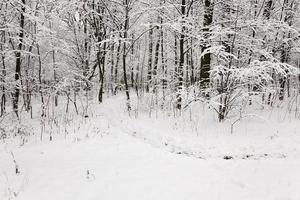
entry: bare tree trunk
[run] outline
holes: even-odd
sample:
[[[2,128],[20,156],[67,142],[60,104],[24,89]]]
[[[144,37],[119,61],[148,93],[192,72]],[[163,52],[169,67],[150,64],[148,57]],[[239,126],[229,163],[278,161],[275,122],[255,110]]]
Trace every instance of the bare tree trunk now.
[[[111,44],[110,52],[111,62],[110,60],[111,67],[110,78],[111,76],[110,81],[110,86],[111,94],[114,94],[114,66],[115,68],[114,64],[115,65],[114,55],[115,45],[113,41]]]
[[[285,12],[284,22],[288,24],[291,27],[293,23],[293,21],[294,15],[292,11],[293,11],[294,1],[284,0],[283,8]],[[292,48],[292,46],[291,42],[290,42],[287,44],[283,43],[280,49],[281,49],[281,62],[284,63],[288,63],[288,62],[290,59],[290,52]],[[279,96],[279,100],[284,100],[285,88],[289,86],[289,85],[286,84],[290,81],[288,81],[288,75],[281,75],[280,79],[279,77],[280,89]],[[289,40],[291,36],[291,34],[289,30],[287,34],[286,32],[283,36],[283,37],[287,37],[288,40],[286,41],[291,41]],[[289,94],[289,87],[288,89],[287,88]]]
[[[162,73],[162,87],[163,97],[163,101],[165,101],[165,92],[167,85],[167,79],[166,81],[167,76],[166,65],[165,54],[164,49],[165,51],[164,44],[164,32],[162,24],[163,26],[163,17],[160,17],[160,23],[161,27],[160,30],[161,46],[161,52],[160,50],[161,57]],[[162,0],[161,2],[161,6],[164,2],[165,4],[165,0]]]
[[[190,59],[191,73],[190,77],[191,85],[194,85],[196,81],[195,78],[195,71],[194,60],[193,55],[194,57],[193,52],[193,48],[191,48],[190,51]],[[191,46],[193,43],[193,39],[191,39]]]
[[[16,54],[16,59],[15,78],[15,90],[12,96],[13,96],[13,110],[17,116],[18,117],[19,117],[18,108],[19,104],[20,88],[21,87],[19,81],[20,83],[21,73],[21,58],[22,54],[21,53],[23,46],[24,33],[25,17],[25,0],[22,0],[21,8],[20,13],[20,24],[19,41],[18,48]]]
[[[1,96],[1,111],[0,116],[3,116],[5,114],[6,108],[6,89],[5,85],[6,71],[5,56],[4,53],[1,54],[2,61],[2,65],[1,80],[2,87],[1,88],[2,95]],[[4,31],[2,36],[3,40],[3,44],[5,44],[6,40],[6,35]],[[1,46],[1,50],[3,53],[4,48],[3,50],[3,46],[1,43],[0,48]]]
[[[103,101],[104,86],[105,72],[105,67],[106,51],[106,43],[105,41],[104,46],[102,52],[101,51],[100,46],[98,50],[99,51],[98,56],[99,75],[100,86],[98,96],[98,100],[101,104]]]
[[[122,44],[120,40],[119,42],[117,50],[117,52],[116,63],[114,73],[114,82],[116,86],[115,87],[114,91],[114,95],[116,95],[118,87],[119,82],[118,79],[118,70],[121,54],[121,48]]]
[[[127,57],[126,46],[126,40],[128,36],[129,22],[129,4],[128,0],[124,0],[125,12],[125,16],[124,33],[124,41],[122,61],[123,61],[123,75],[124,79],[125,89],[127,100],[127,108],[129,112],[131,110],[130,101],[129,86],[128,88],[127,75],[126,58]]]
[[[208,39],[209,39],[210,35],[210,26],[212,25],[213,15],[213,3],[210,1],[212,0],[204,0],[204,12],[203,27],[204,37],[206,40],[206,41],[201,50],[201,53],[205,55],[201,55],[200,79],[202,87],[203,88],[209,87],[208,86],[210,81],[209,78],[210,74],[209,73],[211,66],[211,54],[209,53],[205,53],[205,52],[210,46]]]
[[[54,78],[55,88],[57,83],[58,82],[57,77],[56,65],[55,54],[55,50],[53,50],[52,52],[53,68],[53,72]],[[54,98],[55,105],[57,108],[58,104],[58,95],[56,90]]]
[[[130,55],[131,60],[130,58],[132,65],[131,63],[130,74],[131,88],[134,88],[134,84],[135,80],[133,79],[135,79],[134,74],[135,72],[133,71],[135,71],[133,63],[134,63],[134,58],[135,60],[134,55],[134,47],[135,49],[134,45],[135,47],[134,42],[130,48],[131,56]],[[134,34],[132,34],[132,41],[134,41]]]
[[[263,15],[266,20],[270,20],[271,13],[273,2],[273,0],[267,0],[265,3],[264,8]],[[271,102],[272,93],[269,93],[268,98],[268,103],[270,106]],[[272,73],[272,77],[274,77],[274,72],[270,72]]]
[[[230,93],[230,91],[228,91],[228,83],[230,80],[230,73],[225,74],[221,71],[219,74],[220,77],[218,89],[218,93],[220,97],[219,100],[220,100],[219,104],[218,115],[219,122],[223,122],[228,112],[228,105],[229,97],[228,93]],[[230,1],[228,2],[223,2],[222,7],[223,14],[224,23],[222,23],[222,27],[224,28],[226,26],[231,26],[231,7]],[[234,42],[231,42],[231,35],[227,34],[226,34],[225,38],[221,42],[222,44],[225,48],[225,52],[229,54],[233,52],[234,44]],[[231,69],[232,62],[231,58],[228,58],[228,63],[226,63],[227,67]]]
[[[31,108],[31,95],[30,82],[29,71],[31,64],[31,55],[28,55],[28,59],[27,68],[25,69],[26,81],[25,79],[26,89],[26,94],[23,95],[25,108],[27,112],[29,112]],[[33,43],[29,48],[28,52],[29,51],[31,53],[33,48],[33,44],[34,45]]]
[[[149,38],[149,46],[148,63],[147,79],[146,88],[146,92],[149,92],[150,91],[150,87],[152,80],[152,68],[153,46],[153,30],[152,25],[150,25]]]
[[[161,34],[159,31],[158,38],[155,48],[154,61],[153,74],[154,84],[154,88],[153,92],[155,92],[157,89],[157,82],[158,84],[157,79],[158,79],[157,74],[159,57],[159,50],[161,43]],[[158,28],[160,29],[163,27]]]
[[[36,45],[38,57],[38,64],[39,68],[38,72],[39,86],[39,92],[41,96],[42,109],[42,113],[41,116],[44,117],[46,116],[45,102],[44,98],[43,89],[43,84],[44,86],[42,79],[42,64],[40,50],[39,44]]]
[[[141,79],[139,79],[140,67],[142,63],[141,58],[141,53],[139,53],[138,57],[137,60],[136,70],[135,75],[135,81],[134,85],[135,84],[134,86],[136,91],[136,93],[139,98],[139,92],[140,84],[139,80]],[[137,46],[137,51],[140,52],[140,48],[141,50],[140,42]]]
[[[54,44],[51,45],[53,45],[52,54],[53,71],[54,85],[54,87],[58,87],[57,86],[58,81],[57,74],[56,58],[56,52],[54,48]],[[56,108],[58,105],[58,91],[56,91],[56,88],[54,88],[55,92],[54,97],[54,104]],[[52,29],[52,22],[49,23],[50,29],[51,31]]]
[[[177,82],[178,80],[177,87],[177,93],[176,100],[177,98],[176,107],[177,109],[181,109],[182,107],[182,97],[183,81],[183,68],[185,59],[184,56],[184,50],[185,30],[185,26],[186,25],[182,24],[181,32],[179,42],[179,64],[177,74],[178,77]],[[181,3],[181,11],[182,19],[184,20],[186,13],[186,0],[182,0]],[[184,23],[183,21],[182,23]]]

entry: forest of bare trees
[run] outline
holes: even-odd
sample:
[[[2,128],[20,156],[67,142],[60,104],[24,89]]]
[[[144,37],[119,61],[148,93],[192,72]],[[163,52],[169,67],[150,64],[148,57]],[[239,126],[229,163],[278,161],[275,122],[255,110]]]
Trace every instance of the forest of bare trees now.
[[[0,0],[0,200],[152,200],[300,200],[300,195],[300,26],[300,0]]]
[[[50,102],[54,102],[55,106],[72,102],[76,108],[76,97],[91,97],[100,103],[110,96],[122,94],[126,95],[126,103],[128,111],[132,109],[131,101],[132,95],[141,98],[149,93],[157,99],[155,106],[164,109],[175,109],[178,114],[192,103],[205,103],[216,113],[220,122],[224,121],[231,111],[250,106],[255,102],[267,106],[272,106],[297,98],[300,90],[299,61],[299,14],[299,2],[295,0],[201,0],[113,0],[1,0],[0,6],[1,102],[1,117],[12,111],[18,116],[22,110],[32,114],[32,109],[41,109],[41,117],[45,116]]]

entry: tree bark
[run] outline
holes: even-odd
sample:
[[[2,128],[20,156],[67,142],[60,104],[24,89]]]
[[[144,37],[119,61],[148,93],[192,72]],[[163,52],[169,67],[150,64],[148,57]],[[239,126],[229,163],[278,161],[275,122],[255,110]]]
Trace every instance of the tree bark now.
[[[212,0],[204,0],[204,14],[203,25],[204,39],[206,40],[201,50],[202,55],[210,46],[208,39],[209,39],[210,35],[210,26],[212,25],[213,19],[213,3],[210,1]],[[205,54],[201,56],[200,78],[200,81],[202,88],[207,88],[209,84],[210,80],[209,81],[210,73],[209,73],[211,66],[211,53],[205,53]]]
[[[152,25],[150,25],[149,38],[149,47],[148,60],[148,64],[147,79],[146,88],[146,92],[149,92],[150,91],[150,87],[152,80],[152,63],[153,57],[152,59],[153,55],[153,30]]]
[[[181,3],[181,12],[182,20],[180,37],[179,42],[179,64],[177,74],[178,77],[177,82],[178,80],[177,87],[177,93],[176,100],[177,98],[176,108],[180,110],[182,107],[182,97],[183,81],[183,68],[185,59],[184,56],[184,46],[185,34],[184,36],[185,28],[184,22],[186,15],[186,0],[182,0]]]
[[[13,94],[13,110],[17,116],[18,117],[19,117],[18,108],[19,104],[20,88],[21,87],[19,81],[20,83],[21,73],[21,59],[22,53],[21,53],[23,46],[24,34],[25,16],[25,7],[26,3],[25,0],[22,0],[21,8],[20,13],[20,27],[19,38],[19,42],[16,54],[16,58],[15,77],[15,90]]]
[[[129,22],[129,4],[128,0],[124,0],[125,12],[125,16],[124,31],[123,40],[124,38],[123,54],[122,58],[123,64],[123,74],[125,87],[125,91],[127,100],[127,108],[129,112],[131,109],[130,102],[129,85],[128,87],[127,74],[126,57],[127,57],[126,50],[126,40],[128,36]]]

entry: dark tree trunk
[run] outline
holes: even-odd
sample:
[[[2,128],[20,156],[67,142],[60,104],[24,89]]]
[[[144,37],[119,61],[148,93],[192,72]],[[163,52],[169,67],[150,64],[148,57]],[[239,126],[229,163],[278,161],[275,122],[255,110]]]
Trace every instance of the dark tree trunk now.
[[[219,107],[218,112],[218,116],[219,122],[223,122],[228,112],[228,104],[229,98],[228,94],[231,92],[228,87],[228,83],[230,79],[231,78],[230,73],[224,74],[221,70],[218,75],[219,75],[220,79],[218,85],[218,93],[220,97]],[[223,2],[221,6],[222,6],[222,11],[223,11],[222,15],[224,22],[221,24],[223,28],[227,26],[231,26],[231,7],[230,1],[228,2]],[[231,36],[230,34],[226,34],[224,38],[221,42],[224,47],[225,52],[228,54],[232,53],[234,46],[234,42],[231,42]],[[226,64],[228,68],[231,68],[232,63],[232,59],[228,57],[228,62],[224,63]]]
[[[294,2],[290,2],[289,0],[284,0],[283,8],[285,12],[284,22],[288,24],[291,27],[293,23],[294,15],[292,11],[293,11]],[[292,46],[292,42],[288,42],[288,44],[283,43],[280,49],[281,49],[281,62],[284,63],[288,63],[290,59],[290,54]],[[288,74],[286,75],[280,75],[279,82],[280,85],[279,100],[284,100],[285,88],[286,90],[288,79]],[[291,35],[290,31],[286,32],[283,37],[287,37],[288,40],[286,41],[290,41]],[[287,90],[289,91],[289,87]]]
[[[196,81],[195,74],[194,58],[192,57],[194,56],[193,53],[193,48],[191,48],[190,51],[190,59],[189,57],[190,61],[191,71],[190,80],[192,85],[194,85]],[[191,38],[191,45],[193,44],[193,40]]]
[[[41,98],[42,107],[42,111],[41,116],[44,117],[46,116],[46,112],[44,96],[43,89],[44,89],[43,84],[44,86],[42,76],[42,62],[41,58],[40,47],[38,43],[36,46],[38,57],[38,64],[39,68],[38,73],[39,87],[39,91]]]
[[[210,1],[212,0],[204,0],[204,16],[203,27],[204,37],[206,41],[203,46],[201,50],[202,55],[210,46],[208,39],[209,39],[210,33],[210,26],[212,25],[213,17],[213,3]],[[209,53],[205,53],[201,58],[200,77],[202,88],[204,88],[208,87],[210,81],[209,78],[210,74],[209,73],[211,66],[211,54]]]
[[[57,76],[56,62],[55,55],[55,51],[54,49],[52,53],[53,67],[53,71],[54,79],[55,87],[57,86],[56,84],[58,83]],[[56,107],[58,106],[58,94],[56,90],[54,98],[54,102]],[[55,88],[54,88],[55,90],[57,89]]]
[[[160,19],[160,26],[161,24],[160,32],[161,44],[160,42],[161,48],[161,52],[160,50],[161,57],[162,73],[162,86],[163,96],[163,100],[165,100],[165,92],[167,85],[167,73],[166,64],[164,48],[164,31],[162,26],[163,22],[163,18],[161,16]],[[162,2],[161,0],[161,5],[166,2],[165,1],[166,0],[163,0]]]
[[[118,79],[119,74],[118,70],[121,54],[121,48],[122,44],[120,40],[119,41],[119,42],[117,50],[116,62],[115,66],[114,75],[114,80],[115,86],[114,91],[114,95],[116,95],[118,87],[119,81],[119,77]]]
[[[26,90],[26,94],[23,94],[24,104],[25,109],[28,113],[30,111],[31,107],[31,91],[30,86],[31,88],[30,82],[29,71],[31,64],[31,55],[28,55],[28,59],[27,66],[25,70],[26,80],[25,79]],[[29,48],[28,52],[32,53],[34,42]]]
[[[99,75],[99,79],[100,85],[98,95],[98,99],[99,103],[102,103],[103,101],[104,86],[105,72],[105,67],[106,51],[106,47],[107,43],[105,41],[103,49],[101,50],[100,46],[98,50],[99,51],[98,55],[98,59]]]
[[[21,58],[22,54],[21,53],[23,46],[24,33],[25,17],[25,0],[22,0],[22,3],[20,13],[20,24],[19,41],[18,48],[16,54],[16,59],[15,78],[15,90],[12,96],[13,96],[13,110],[17,116],[18,117],[19,117],[18,110],[19,100],[20,92],[20,88],[21,86],[19,82],[20,82],[21,74]]]
[[[125,12],[125,18],[124,29],[124,33],[123,37],[124,39],[123,54],[122,58],[123,64],[123,74],[125,87],[125,91],[127,100],[127,108],[129,112],[131,109],[130,102],[129,85],[128,87],[127,74],[126,58],[127,56],[126,41],[125,41],[128,37],[129,21],[129,4],[128,0],[124,0]]]
[[[110,77],[110,90],[111,94],[114,94],[114,73],[115,61],[114,63],[115,59],[114,61],[115,57],[114,59],[115,44],[113,42],[111,43],[110,54],[111,59],[110,62],[111,66]]]
[[[150,87],[152,80],[152,63],[153,57],[152,59],[153,55],[153,30],[152,25],[150,25],[149,38],[149,47],[148,60],[148,64],[147,79],[146,88],[146,92],[149,92],[150,91]]]
[[[155,48],[154,61],[153,74],[153,78],[155,83],[154,84],[154,91],[157,90],[158,77],[157,78],[158,73],[157,72],[158,68],[159,54],[159,50],[161,43],[161,33],[159,32],[158,38]],[[161,30],[161,27],[160,28]]]
[[[185,26],[186,25],[182,24],[182,28],[179,41],[179,64],[177,74],[178,77],[177,82],[178,80],[177,87],[177,103],[176,105],[177,109],[181,109],[182,107],[182,97],[183,81],[183,68],[185,59],[184,56],[184,48],[185,30]],[[184,20],[186,13],[186,0],[182,0],[181,3],[181,11],[182,19]],[[183,21],[182,23],[184,23]]]
[[[131,88],[134,88],[135,79],[134,74],[135,76],[135,71],[134,64],[131,64],[130,72],[130,76]],[[130,57],[131,63],[134,63],[135,59],[134,57],[135,49],[134,50],[135,46],[133,42],[132,45],[130,47],[131,56]],[[134,41],[134,34],[132,34],[131,40]]]
[[[272,10],[273,0],[267,0],[265,3],[264,8],[263,15],[266,20],[270,20],[271,12]],[[269,93],[268,96],[268,102],[269,106],[271,104],[272,94],[273,93]],[[274,72],[270,72],[272,73],[272,77],[274,77]],[[273,81],[272,82],[273,84]]]
[[[1,112],[0,116],[3,116],[6,110],[6,89],[5,85],[6,71],[5,56],[3,53],[1,57],[2,58],[2,62],[1,83],[2,84],[1,91],[2,92],[1,99]],[[4,34],[3,37],[3,41],[4,39],[3,43],[5,43],[5,33],[2,34]],[[3,47],[4,46],[0,45],[1,49],[1,51],[3,51]]]

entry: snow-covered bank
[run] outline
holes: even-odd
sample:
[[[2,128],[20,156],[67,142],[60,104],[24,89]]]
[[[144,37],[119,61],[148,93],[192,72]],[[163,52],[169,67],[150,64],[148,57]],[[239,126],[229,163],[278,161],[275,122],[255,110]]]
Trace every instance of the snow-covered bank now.
[[[100,105],[91,104],[88,118],[74,115],[60,119],[57,111],[57,125],[50,131],[52,123],[47,123],[43,141],[40,141],[38,120],[27,120],[30,128],[30,123],[35,134],[26,136],[26,142],[19,139],[23,137],[12,137],[2,141],[0,145],[0,200],[16,199],[25,200],[99,200],[141,200],[145,199],[172,200],[224,199],[233,200],[300,200],[299,188],[300,184],[300,136],[297,131],[299,126],[296,121],[280,123],[264,122],[257,120],[242,121],[236,124],[234,133],[230,134],[230,123],[217,124],[202,111],[202,116],[191,115],[192,119],[184,114],[180,117],[174,117],[160,111],[150,118],[147,111],[143,111],[143,107],[134,106],[129,117],[122,99],[115,97]],[[20,173],[15,173],[16,163]],[[53,139],[49,140],[50,132]],[[133,100],[132,105],[138,105]]]
[[[217,159],[203,160],[170,153],[153,147],[125,134],[119,132],[102,138],[86,139],[79,142],[67,143],[62,141],[49,144],[30,146],[17,149],[14,153],[21,172],[18,176],[14,174],[14,165],[9,152],[1,152],[0,157],[1,174],[0,178],[1,199],[52,200],[112,199],[136,200],[149,199],[191,200],[195,199],[261,199],[265,200],[282,199],[292,199],[296,200],[300,198],[299,188],[300,180],[300,159],[237,160],[227,160]]]

